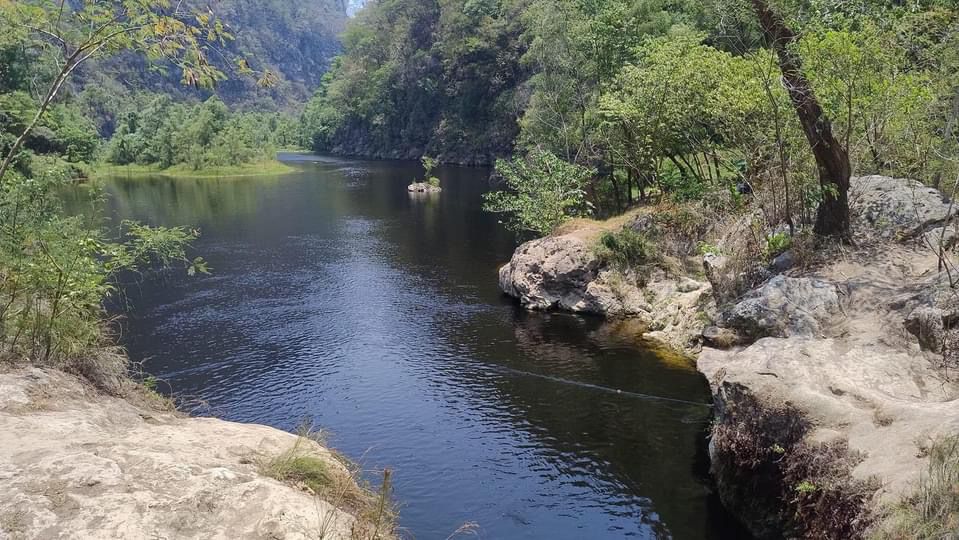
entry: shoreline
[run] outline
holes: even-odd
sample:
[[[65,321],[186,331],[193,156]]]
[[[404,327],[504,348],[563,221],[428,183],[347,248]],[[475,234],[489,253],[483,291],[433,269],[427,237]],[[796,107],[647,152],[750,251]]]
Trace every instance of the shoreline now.
[[[390,497],[389,471],[384,472],[384,485],[377,493],[359,480],[359,468],[329,448],[308,430],[296,435],[269,426],[187,415],[174,409],[170,402],[129,379],[121,381],[123,390],[115,396],[93,387],[88,381],[56,369],[0,364],[0,428],[17,436],[0,440],[0,487],[6,496],[0,503],[0,536],[8,532],[13,538],[88,537],[128,537],[279,538],[304,539],[316,537],[349,540],[359,535],[386,540],[395,538],[395,512]]]
[[[234,166],[212,167],[196,170],[179,165],[164,169],[151,165],[101,165],[93,166],[89,175],[89,179],[96,179],[112,177],[125,177],[132,178],[136,177],[155,176],[174,178],[196,178],[249,177],[283,175],[298,172],[297,168],[276,159]]]
[[[946,278],[936,273],[936,257],[915,240],[942,230],[956,214],[940,193],[912,181],[874,176],[855,178],[857,247],[844,250],[792,247],[793,264],[781,269],[770,266],[756,282],[735,264],[736,238],[744,236],[741,223],[727,220],[692,240],[710,241],[708,253],[684,258],[663,256],[659,263],[615,271],[595,253],[598,236],[627,227],[640,232],[655,231],[656,210],[644,207],[607,221],[573,220],[549,236],[519,245],[510,261],[500,269],[500,288],[528,309],[566,311],[641,322],[644,336],[691,355],[711,388],[715,419],[709,442],[712,475],[726,508],[759,538],[812,535],[818,537],[891,538],[908,523],[898,515],[922,486],[919,481],[937,447],[959,437],[959,381],[937,365],[946,361],[936,345],[949,332],[954,310]]]

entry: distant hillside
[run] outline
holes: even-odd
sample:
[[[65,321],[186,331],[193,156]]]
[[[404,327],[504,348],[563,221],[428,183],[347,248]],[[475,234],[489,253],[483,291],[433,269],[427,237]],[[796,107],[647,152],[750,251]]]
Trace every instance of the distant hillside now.
[[[228,76],[234,68],[233,60],[237,57],[247,57],[250,66],[259,71],[267,68],[279,76],[277,84],[270,88],[258,88],[252,78],[233,76],[219,85],[215,92],[226,103],[244,108],[272,110],[297,110],[318,86],[332,59],[341,49],[338,37],[347,20],[348,0],[212,0],[207,6],[229,29],[236,38],[221,50],[210,52],[210,56]],[[184,88],[180,83],[180,72],[152,65],[143,56],[128,54],[87,67],[81,79],[81,86],[89,87],[93,84],[110,92],[147,90],[163,92],[179,96],[194,96],[201,99],[208,97],[210,92]]]

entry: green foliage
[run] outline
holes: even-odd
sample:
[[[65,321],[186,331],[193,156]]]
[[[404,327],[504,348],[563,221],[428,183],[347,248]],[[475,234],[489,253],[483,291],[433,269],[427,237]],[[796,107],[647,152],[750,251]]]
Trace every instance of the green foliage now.
[[[117,293],[113,284],[115,276],[127,272],[141,273],[160,265],[185,264],[194,272],[206,272],[203,259],[187,260],[185,248],[197,233],[180,228],[148,227],[130,222],[122,224],[122,238],[110,240],[104,230],[89,226],[81,217],[63,216],[57,194],[69,177],[53,160],[47,165],[33,164],[34,176],[28,179],[14,174],[0,195],[0,303],[3,309],[0,330],[0,346],[5,357],[28,358],[40,363],[78,370],[89,376],[88,368],[77,364],[78,359],[97,356],[93,351],[104,344],[102,300]]]
[[[546,151],[535,149],[525,158],[516,158],[510,161],[502,160],[497,161],[497,170],[503,177],[509,189],[505,191],[497,191],[485,195],[484,210],[491,212],[506,214],[506,227],[518,233],[530,232],[541,236],[551,233],[557,226],[570,217],[589,215],[591,209],[586,201],[585,187],[593,172],[588,169],[569,163]]]
[[[332,150],[386,157],[415,157],[427,153],[448,162],[489,163],[494,156],[508,154],[517,132],[516,120],[522,74],[519,61],[523,48],[521,16],[524,0],[445,0],[441,2],[414,0],[383,0],[369,5],[351,21],[342,37],[344,52],[334,63],[303,115],[303,121],[317,151]]]
[[[132,108],[119,118],[116,132],[106,147],[105,159],[108,163],[118,165],[136,164],[157,166],[163,169],[183,164],[194,170],[223,166],[231,166],[272,159],[278,147],[295,147],[299,141],[291,119],[278,114],[258,113],[231,113],[222,101],[215,97],[195,106],[175,103],[167,96],[160,95],[152,98],[145,106]]]
[[[697,253],[700,255],[722,255],[722,250],[720,247],[705,241],[699,241],[697,244]]]
[[[655,261],[657,257],[654,243],[649,240],[646,235],[627,226],[615,232],[605,232],[601,235],[596,251],[598,257],[606,263],[621,271],[640,268]]]
[[[792,243],[792,238],[787,232],[777,232],[767,236],[764,248],[764,253],[769,260],[788,250]]]

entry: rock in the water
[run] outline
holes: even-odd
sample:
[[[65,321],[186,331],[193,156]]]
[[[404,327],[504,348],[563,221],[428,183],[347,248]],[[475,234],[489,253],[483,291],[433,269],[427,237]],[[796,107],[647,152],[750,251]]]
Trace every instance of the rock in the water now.
[[[818,337],[824,334],[824,325],[838,316],[841,312],[839,297],[835,286],[821,280],[810,278],[793,278],[780,275],[770,280],[761,287],[748,294],[745,298],[723,314],[722,320],[723,326],[735,329],[741,334],[753,339],[765,337],[814,336]]]
[[[867,235],[873,232],[883,238],[913,237],[921,233],[931,226],[942,223],[956,214],[956,208],[950,208],[949,202],[942,193],[917,181],[880,176],[866,176],[851,179],[850,204],[852,213],[857,222],[857,233]]]
[[[408,192],[425,193],[437,193],[442,191],[442,188],[425,182],[415,182],[415,183],[408,185]]]

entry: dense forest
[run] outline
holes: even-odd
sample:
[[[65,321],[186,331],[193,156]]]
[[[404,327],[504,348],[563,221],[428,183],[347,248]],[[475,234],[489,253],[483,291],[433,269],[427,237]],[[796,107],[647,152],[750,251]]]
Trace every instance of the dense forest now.
[[[315,150],[388,157],[417,157],[424,153],[448,162],[491,163],[496,159],[537,149],[594,172],[583,187],[596,214],[613,214],[656,191],[684,201],[742,184],[761,195],[770,223],[811,222],[822,193],[812,135],[793,108],[801,91],[813,96],[852,170],[915,177],[938,187],[949,177],[956,146],[959,91],[954,74],[959,66],[959,12],[953,2],[829,1],[777,2],[775,6],[732,0],[693,2],[654,0],[381,0],[370,4],[348,26],[343,36],[343,49],[303,117]],[[756,13],[763,5],[788,34],[773,35]]]

